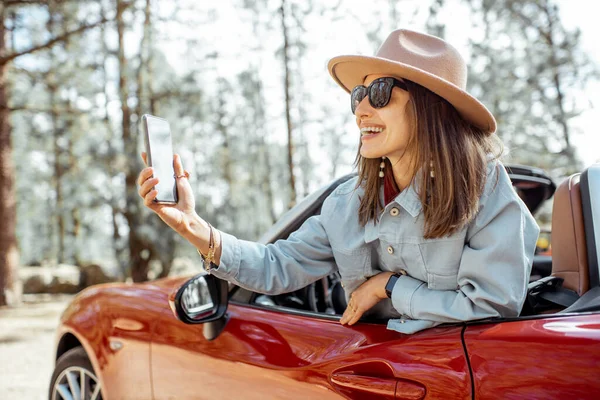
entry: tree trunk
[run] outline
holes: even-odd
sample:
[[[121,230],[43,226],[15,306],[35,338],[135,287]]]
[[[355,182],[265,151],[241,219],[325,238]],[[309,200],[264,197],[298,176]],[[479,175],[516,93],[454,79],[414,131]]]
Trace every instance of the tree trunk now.
[[[63,167],[61,154],[62,150],[60,146],[63,132],[62,128],[60,127],[58,106],[58,87],[56,67],[53,50],[50,49],[50,65],[46,75],[47,87],[50,99],[50,113],[53,136],[54,170],[53,184],[54,182],[56,196],[55,201],[55,215],[57,243],[56,256],[58,263],[65,263],[65,257],[64,251],[65,247],[64,241],[65,237],[65,229],[64,206],[62,186]],[[46,27],[51,36],[55,36],[54,21],[55,16],[53,6],[53,2],[48,2],[48,10],[49,18]]]
[[[566,155],[569,161],[572,166],[577,166],[578,162],[575,156],[575,153],[572,147],[570,138],[571,136],[565,109],[565,97],[563,91],[562,78],[560,72],[560,67],[557,55],[557,45],[554,40],[554,23],[557,16],[551,9],[552,5],[544,2],[544,10],[547,18],[548,26],[548,30],[546,35],[541,34],[546,37],[550,51],[550,61],[553,71],[552,75],[554,87],[557,93],[556,104],[558,110],[557,123],[561,126],[564,143],[564,148],[562,152]]]
[[[66,247],[67,253],[66,260],[77,265],[81,265],[80,244],[78,236],[80,232],[80,223],[81,225],[78,202],[67,211],[63,211],[62,215],[64,221],[64,216],[70,214],[71,218],[71,224],[70,229],[66,229],[65,236],[69,241]],[[75,121],[71,115],[66,115],[65,117],[63,133],[68,135],[68,142],[66,156],[67,163],[66,167],[66,171],[73,179],[80,179],[78,164],[78,159],[75,153],[75,142],[77,138],[74,134],[74,128]],[[77,194],[72,187],[67,187],[66,194],[67,199],[73,198]],[[64,104],[69,108],[75,107],[70,100]],[[65,172],[65,167],[63,164],[63,172]]]
[[[79,235],[81,231],[81,223],[80,212],[79,208],[75,207],[71,210],[71,216],[73,223],[72,235],[73,237],[73,258],[75,265],[82,265],[83,261],[81,256],[80,247]]]
[[[296,200],[296,194],[294,170],[293,151],[294,147],[293,145],[292,124],[290,112],[290,81],[289,58],[288,52],[289,50],[289,46],[288,31],[285,19],[285,0],[283,0],[280,9],[283,38],[284,38],[283,51],[284,77],[285,103],[285,110],[287,126],[288,144],[288,163],[289,177],[290,199],[288,208],[292,208],[295,204]]]
[[[113,205],[112,208],[112,216],[113,238],[113,242],[114,254],[118,264],[123,279],[127,277],[129,272],[127,269],[127,265],[124,260],[126,260],[125,251],[121,243],[122,239],[119,231],[119,215],[123,215],[121,211],[117,206]]]
[[[125,174],[125,189],[126,203],[124,215],[129,227],[129,263],[131,276],[134,282],[140,282],[148,280],[149,262],[153,255],[153,250],[148,242],[141,238],[137,231],[140,220],[140,203],[137,193],[136,182],[138,165],[137,144],[137,137],[132,130],[130,121],[131,111],[128,105],[128,89],[127,74],[128,66],[124,46],[125,23],[123,17],[123,13],[131,4],[121,0],[117,0],[117,11],[116,16],[118,37],[119,91],[122,115],[122,135],[127,162]]]
[[[269,149],[263,138],[261,136],[260,141],[260,145],[262,156],[266,168],[266,173],[263,175],[262,188],[266,195],[268,204],[269,213],[271,220],[269,226],[277,220],[277,216],[275,210],[274,197],[271,182],[271,165],[272,163],[270,159]]]
[[[110,115],[108,108],[110,101],[110,96],[108,91],[109,83],[108,74],[106,70],[106,62],[108,57],[111,57],[111,53],[107,45],[106,25],[102,25],[101,32],[102,54],[106,57],[101,64],[102,78],[103,76],[104,112],[102,121],[108,134],[107,141],[109,155],[117,153],[114,143],[117,137],[112,125]],[[116,260],[122,276],[124,279],[128,275],[125,251],[126,251],[122,242],[122,238],[119,231],[119,216],[124,213],[119,205],[120,196],[115,196],[114,191],[111,191],[111,199],[110,203],[112,211],[113,243],[114,256]],[[114,177],[116,174],[114,166],[111,160],[106,160],[106,168],[110,177]],[[107,11],[103,3],[101,3],[102,17],[106,18]]]
[[[144,72],[147,68],[147,64],[150,57],[150,53],[148,44],[150,31],[151,5],[151,0],[146,0],[145,8],[144,12],[145,16],[142,37],[140,43],[139,63],[137,73],[137,105],[136,110],[137,120],[140,121],[143,111],[145,102],[144,99]],[[146,75],[148,79],[145,81],[149,82],[153,79],[151,75]]]
[[[21,293],[20,285],[17,281],[17,268],[19,261],[19,255],[16,237],[16,198],[14,166],[12,162],[12,146],[10,120],[10,112],[6,84],[7,67],[9,62],[23,55],[33,53],[50,47],[67,39],[72,35],[80,33],[104,23],[105,19],[92,24],[84,24],[75,29],[54,37],[41,44],[33,45],[25,50],[8,52],[6,44],[6,21],[7,7],[4,2],[0,2],[0,219],[3,225],[0,231],[0,305],[15,304],[20,303]]]
[[[61,155],[60,140],[62,136],[62,131],[59,125],[58,113],[56,109],[56,95],[57,87],[51,84],[49,87],[51,103],[51,115],[52,127],[54,134],[53,148],[54,154],[54,177],[53,177],[56,195],[55,204],[56,232],[58,241],[57,256],[57,262],[62,264],[65,260],[65,256],[64,252],[65,248],[65,232],[64,203],[62,185],[63,167],[61,163]]]
[[[7,63],[0,63],[0,221],[2,221],[2,229],[0,229],[0,306],[18,304],[21,300],[21,294],[20,285],[17,281],[17,271],[19,260],[19,256],[16,237],[16,207],[15,176],[12,153],[11,128],[9,118],[8,98],[6,85],[7,75]],[[6,10],[4,5],[0,3],[0,54],[4,54],[6,50],[5,21]]]

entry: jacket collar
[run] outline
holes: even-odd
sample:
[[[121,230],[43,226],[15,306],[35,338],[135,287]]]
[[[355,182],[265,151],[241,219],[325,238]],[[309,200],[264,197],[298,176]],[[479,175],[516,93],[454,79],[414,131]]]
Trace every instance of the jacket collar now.
[[[397,205],[401,207],[414,218],[418,217],[422,210],[422,205],[418,193],[418,175],[412,180],[411,184],[397,195],[384,209],[379,216],[380,221],[383,213],[389,212],[390,209]],[[379,230],[380,224],[375,224],[374,220],[369,220],[365,226],[365,242],[369,243],[379,238]],[[380,195],[383,199],[383,184],[380,189]]]
[[[396,197],[390,204],[396,203],[406,210],[414,219],[419,215],[422,210],[422,205],[418,194],[418,190],[417,185],[414,179],[411,183],[406,189],[399,193]],[[386,208],[391,206],[389,204]]]

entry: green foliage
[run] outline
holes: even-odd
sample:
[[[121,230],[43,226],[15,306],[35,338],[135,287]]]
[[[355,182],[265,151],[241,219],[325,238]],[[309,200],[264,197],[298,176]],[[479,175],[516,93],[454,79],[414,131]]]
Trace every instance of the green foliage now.
[[[471,39],[472,58],[469,74],[471,91],[488,106],[497,119],[499,127],[498,133],[503,140],[509,152],[511,162],[534,165],[550,170],[556,176],[563,176],[578,170],[581,163],[572,144],[573,136],[578,133],[571,127],[571,119],[577,116],[587,105],[579,99],[593,73],[590,62],[580,48],[580,31],[567,31],[561,23],[558,7],[552,0],[535,1],[523,0],[504,0],[500,1],[470,1],[477,28],[484,33],[477,39]]]
[[[128,235],[133,231],[155,251],[141,255],[161,262],[166,271],[175,255],[195,256],[195,250],[171,231],[137,199],[126,199],[126,172],[130,164],[141,170],[140,117],[147,112],[170,120],[175,149],[192,175],[199,214],[217,227],[245,239],[256,239],[282,214],[290,202],[283,72],[283,36],[279,8],[286,7],[290,85],[290,111],[294,152],[293,171],[299,198],[351,169],[358,141],[346,97],[327,75],[322,51],[325,45],[330,56],[348,52],[372,54],[390,30],[406,25],[418,26],[440,35],[465,22],[447,17],[449,1],[433,0],[424,3],[378,0],[359,10],[347,1],[260,1],[204,2],[184,1],[151,3],[149,23],[144,30],[146,0],[130,1],[123,15],[126,23],[124,76],[131,116],[132,143],[123,142],[115,2],[61,2],[15,7],[6,25],[14,28],[10,43],[21,49],[104,15],[111,21],[100,28],[91,29],[49,49],[17,59],[8,71],[18,195],[18,235],[23,264],[37,263],[62,257],[64,261],[77,263],[96,262],[127,275],[130,262]],[[552,1],[466,0],[473,25],[469,90],[493,111],[499,122],[499,133],[510,152],[510,161],[543,167],[561,176],[579,167],[579,161],[570,140],[575,133],[569,122],[586,105],[574,99],[593,75],[593,68],[580,49],[580,32],[569,32],[561,24],[559,11]],[[338,50],[330,44],[356,37],[355,48]],[[124,215],[130,209],[135,210],[136,220],[131,227]]]

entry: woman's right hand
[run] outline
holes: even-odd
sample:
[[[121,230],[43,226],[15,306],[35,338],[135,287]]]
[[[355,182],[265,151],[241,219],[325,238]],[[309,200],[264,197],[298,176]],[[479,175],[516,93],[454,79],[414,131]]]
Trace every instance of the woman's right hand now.
[[[152,178],[153,172],[152,167],[147,167],[140,172],[137,180],[139,187],[138,193],[144,199],[144,205],[156,213],[164,222],[178,233],[182,235],[189,231],[191,222],[199,219],[195,211],[195,201],[193,193],[187,177],[183,177],[185,172],[179,155],[175,153],[173,163],[175,175],[180,177],[176,179],[178,198],[177,204],[160,204],[153,201],[159,192],[154,187],[158,182],[158,178]],[[141,155],[145,165],[147,166],[147,160],[146,153],[143,151]]]

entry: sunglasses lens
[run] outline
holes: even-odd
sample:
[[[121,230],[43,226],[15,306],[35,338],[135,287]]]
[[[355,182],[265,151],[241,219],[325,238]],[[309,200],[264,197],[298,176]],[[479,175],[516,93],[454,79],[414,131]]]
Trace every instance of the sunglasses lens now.
[[[387,105],[390,99],[391,95],[392,84],[388,82],[384,81],[374,81],[369,88],[369,98],[372,106],[376,108],[381,108]]]
[[[356,109],[361,101],[368,95],[371,106],[375,108],[381,108],[386,106],[390,100],[393,87],[396,86],[406,90],[406,86],[402,82],[389,78],[380,78],[373,81],[368,88],[362,85],[356,86],[351,93],[351,105],[352,113],[355,114]]]
[[[354,114],[357,107],[360,102],[364,99],[367,94],[367,90],[365,86],[359,85],[354,88],[351,94],[351,109],[353,114]]]

